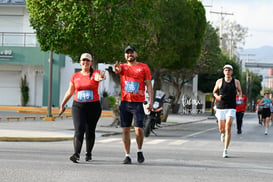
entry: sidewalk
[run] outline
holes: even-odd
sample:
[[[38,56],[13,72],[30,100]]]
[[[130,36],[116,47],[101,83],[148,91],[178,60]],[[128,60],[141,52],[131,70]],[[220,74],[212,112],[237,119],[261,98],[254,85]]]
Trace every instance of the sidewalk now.
[[[45,121],[38,118],[38,120],[24,120],[16,121],[18,120],[5,121],[1,120],[0,125],[0,141],[53,141],[72,140],[74,135],[73,126],[73,122],[71,117],[67,118],[64,117],[63,119],[59,118],[56,118],[55,121]],[[208,114],[190,115],[170,114],[166,123],[161,123],[165,127],[171,125],[201,121],[205,120],[209,118]],[[111,127],[110,125],[113,121],[112,117],[107,117],[103,116],[105,117],[101,117],[97,125],[96,133],[97,137],[108,136],[110,135],[121,134],[123,130],[119,127]]]

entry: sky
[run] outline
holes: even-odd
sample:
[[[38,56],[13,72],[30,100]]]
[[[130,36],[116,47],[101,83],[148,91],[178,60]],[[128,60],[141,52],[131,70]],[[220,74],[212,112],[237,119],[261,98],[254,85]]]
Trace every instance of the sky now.
[[[214,26],[220,26],[220,19],[221,15],[219,14],[212,13],[209,11],[217,12],[221,12],[230,14],[234,15],[224,15],[224,19],[232,22],[235,21],[243,27],[248,28],[248,36],[245,40],[245,45],[240,45],[245,49],[255,49],[266,45],[273,46],[273,0],[202,0],[202,2],[205,7],[206,11],[206,15],[207,21],[211,21]]]

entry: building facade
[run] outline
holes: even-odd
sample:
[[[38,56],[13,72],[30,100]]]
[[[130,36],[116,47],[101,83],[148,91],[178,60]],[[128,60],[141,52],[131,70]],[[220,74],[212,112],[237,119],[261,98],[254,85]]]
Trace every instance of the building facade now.
[[[29,89],[29,100],[28,105],[35,106],[46,106],[48,102],[48,91],[49,67],[48,61],[49,53],[41,51],[36,39],[35,34],[29,23],[29,16],[26,9],[25,0],[2,0],[0,3],[0,78],[0,92],[1,96],[0,103],[2,105],[21,105],[21,80],[25,75],[26,77]],[[53,70],[53,80],[52,82],[54,90],[52,94],[52,105],[59,105],[60,77],[60,73],[61,67],[63,67],[65,63],[65,56],[61,55],[54,55]]]

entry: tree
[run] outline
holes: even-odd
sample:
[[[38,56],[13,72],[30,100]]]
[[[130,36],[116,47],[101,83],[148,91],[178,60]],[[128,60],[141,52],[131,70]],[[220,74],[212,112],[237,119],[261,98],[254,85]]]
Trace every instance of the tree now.
[[[155,59],[152,64],[155,81],[154,84],[154,90],[162,88],[159,85],[162,80],[171,85],[175,90],[175,99],[171,105],[177,105],[181,95],[181,90],[185,83],[192,79],[193,73],[193,68],[195,67],[196,63],[200,56],[203,43],[203,38],[206,26],[206,20],[204,7],[200,1],[193,0],[183,1],[170,0],[168,1],[161,1],[160,8],[160,17],[162,22],[156,35],[155,44],[160,49],[156,52]],[[167,108],[167,113],[162,120],[166,121],[170,108]]]
[[[201,52],[201,55],[196,64],[195,69],[198,74],[207,73],[211,73],[219,71],[219,68],[222,68],[222,61],[223,61],[222,57],[222,53],[220,48],[219,47],[219,38],[217,34],[218,29],[217,31],[210,23],[211,22],[207,22],[206,30],[204,36],[204,40]]]
[[[211,92],[216,80],[222,75],[222,68],[224,60],[223,59],[221,50],[219,47],[219,37],[217,33],[218,30],[213,27],[210,23],[211,22],[207,22],[207,25],[204,37],[202,52],[200,59],[198,60],[198,64],[196,64],[196,69],[198,73],[199,77],[198,78],[198,89],[205,93],[207,92]]]
[[[254,109],[252,105],[252,103],[256,103],[255,102],[260,95],[261,89],[262,91],[262,86],[261,84],[262,80],[260,76],[259,75],[249,71],[250,70],[245,70],[247,71],[242,74],[242,77],[241,82],[243,93],[248,97],[248,101],[249,109],[252,110]]]
[[[218,29],[213,28],[211,24],[209,23],[208,23],[206,31],[205,36],[204,46],[202,50],[202,54],[200,59],[197,65],[199,68],[199,73],[198,86],[201,91],[206,92],[212,92],[215,82],[218,78],[222,77],[223,75],[222,69],[224,64],[228,63],[233,65],[235,70],[233,76],[234,77],[240,80],[241,78],[240,71],[241,73],[240,67],[236,62],[233,57],[228,57],[230,56],[225,55],[225,51],[221,51],[219,47],[219,44]],[[243,35],[239,36],[243,40]],[[237,25],[235,26],[239,26],[241,25]]]
[[[160,23],[154,24],[153,29],[152,40],[147,47],[147,49],[151,54],[146,58],[152,70],[154,81],[154,90],[161,89],[160,85],[162,78],[172,84],[179,95],[179,93],[185,81],[180,78],[187,76],[188,72],[184,75],[181,75],[181,71],[186,71],[187,68],[193,68],[200,55],[203,41],[203,37],[206,25],[205,11],[201,2],[196,0],[179,1],[173,0],[166,1],[160,1],[155,8],[158,8],[159,18],[155,20]],[[176,97],[176,102],[178,101],[178,97]]]
[[[227,19],[224,23],[224,31],[222,35],[222,43],[223,49],[228,50],[230,55],[231,58],[235,52],[233,51],[242,47],[239,47],[240,44],[244,45],[245,43],[245,39],[247,36],[248,32],[248,28],[244,27],[236,22],[236,21],[231,22],[228,20]]]
[[[56,0],[52,1],[44,0],[27,0],[27,7],[30,14],[30,22],[32,26],[36,31],[37,36],[40,46],[43,51],[47,51],[49,50],[71,56],[74,61],[78,61],[79,55],[83,52],[90,52],[96,61],[112,63],[123,58],[123,51],[120,47],[124,47],[133,40],[147,39],[148,23],[146,20],[153,16],[149,10],[152,9],[152,2],[143,0],[134,1],[132,0],[127,1],[113,0],[96,0],[92,1],[82,0]]]

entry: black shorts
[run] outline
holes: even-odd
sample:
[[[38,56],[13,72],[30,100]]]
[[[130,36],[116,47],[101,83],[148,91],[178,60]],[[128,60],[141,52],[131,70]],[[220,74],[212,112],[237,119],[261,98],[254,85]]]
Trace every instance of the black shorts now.
[[[144,117],[145,115],[142,102],[132,102],[122,101],[119,108],[120,108],[120,115],[121,127],[131,127],[133,119],[134,119],[134,126],[136,127],[143,128],[144,126]]]
[[[264,119],[271,116],[271,113],[270,108],[263,108],[262,111],[262,118]]]

